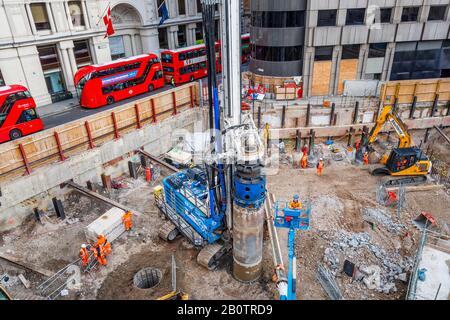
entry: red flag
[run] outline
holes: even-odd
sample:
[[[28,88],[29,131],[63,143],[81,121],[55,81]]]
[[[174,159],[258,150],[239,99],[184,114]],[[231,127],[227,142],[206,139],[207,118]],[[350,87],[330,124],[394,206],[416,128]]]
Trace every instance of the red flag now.
[[[108,9],[107,14],[103,17],[103,21],[106,27],[106,31],[105,38],[106,38],[115,34],[115,29],[114,29],[112,20],[111,15],[111,10],[109,6]]]

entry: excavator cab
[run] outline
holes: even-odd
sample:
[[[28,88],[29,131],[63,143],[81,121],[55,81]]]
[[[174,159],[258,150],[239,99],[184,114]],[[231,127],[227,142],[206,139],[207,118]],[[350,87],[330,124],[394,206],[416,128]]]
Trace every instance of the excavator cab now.
[[[422,151],[420,148],[400,148],[392,150],[386,164],[386,168],[390,171],[390,174],[394,176],[399,175],[403,176],[408,175],[427,175],[430,169],[431,163],[426,155]]]

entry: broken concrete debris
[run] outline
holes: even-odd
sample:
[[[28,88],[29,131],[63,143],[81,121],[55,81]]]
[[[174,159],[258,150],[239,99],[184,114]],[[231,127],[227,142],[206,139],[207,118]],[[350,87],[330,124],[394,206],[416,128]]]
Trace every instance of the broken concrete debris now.
[[[384,226],[388,231],[394,233],[399,234],[407,228],[402,224],[394,222],[386,210],[379,208],[363,208],[362,210],[363,220],[376,224],[374,225],[380,224]]]
[[[394,281],[401,278],[404,279],[407,272],[412,271],[413,262],[411,258],[404,258],[397,252],[389,252],[372,243],[370,235],[366,232],[358,233],[352,233],[344,231],[340,231],[336,233],[335,240],[331,242],[330,246],[324,250],[324,260],[330,268],[331,272],[335,276],[343,270],[340,263],[340,257],[351,257],[352,261],[355,265],[364,275],[363,282],[369,289],[388,294],[397,291]],[[378,264],[369,264],[371,261],[377,261]]]

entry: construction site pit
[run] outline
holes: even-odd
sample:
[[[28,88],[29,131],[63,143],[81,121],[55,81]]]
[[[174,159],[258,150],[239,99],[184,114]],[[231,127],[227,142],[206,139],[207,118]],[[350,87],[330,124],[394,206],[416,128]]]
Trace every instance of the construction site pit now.
[[[324,176],[317,176],[315,168],[301,169],[294,167],[292,161],[295,157],[293,140],[284,140],[277,174],[267,176],[267,188],[279,200],[290,200],[295,193],[312,202],[311,230],[297,232],[297,299],[330,299],[329,294],[318,279],[318,268],[322,267],[335,282],[343,299],[404,299],[407,289],[421,232],[414,225],[413,220],[423,211],[431,213],[436,219],[439,232],[448,236],[450,193],[445,187],[421,192],[407,192],[404,206],[399,215],[395,208],[380,205],[375,199],[380,178],[371,176],[365,166],[352,163],[347,158],[346,141],[335,141],[332,147],[316,140],[316,146],[325,160]],[[172,172],[155,164],[159,171],[152,183],[146,182],[143,167],[137,180],[130,178],[127,173],[113,179],[115,189],[107,191],[97,184],[98,192],[104,196],[136,210],[132,229],[113,242],[107,266],[97,267],[89,272],[80,274],[80,284],[57,292],[55,299],[133,299],[146,300],[155,299],[172,292],[172,255],[177,264],[176,283],[177,289],[188,294],[190,299],[278,299],[278,293],[273,279],[274,269],[269,238],[266,231],[264,239],[263,272],[259,280],[248,284],[236,281],[232,275],[232,257],[230,256],[213,272],[197,264],[198,249],[181,236],[169,243],[158,237],[158,230],[166,221],[154,203],[153,188]],[[59,219],[51,208],[44,212],[40,224],[31,216],[19,227],[0,234],[0,254],[7,254],[31,267],[27,269],[0,258],[0,275],[7,274],[9,278],[7,289],[13,297],[27,295],[34,298],[47,298],[51,287],[43,291],[40,285],[48,278],[40,272],[53,274],[77,260],[80,245],[86,242],[84,228],[107,211],[111,206],[73,190],[62,199],[66,215],[66,220]],[[450,153],[449,148],[442,148],[438,140],[430,137],[430,149],[436,148],[440,161],[449,165]],[[287,230],[278,230],[285,261],[287,261]],[[350,277],[343,271],[350,263],[357,273]],[[29,289],[18,279],[21,274],[29,283]]]

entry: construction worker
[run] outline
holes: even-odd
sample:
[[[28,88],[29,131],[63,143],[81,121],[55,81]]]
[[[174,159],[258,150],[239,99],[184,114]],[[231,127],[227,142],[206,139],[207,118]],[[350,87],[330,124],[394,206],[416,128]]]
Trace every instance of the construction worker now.
[[[176,84],[173,76],[171,79],[171,85],[174,87],[176,87]]]
[[[308,157],[307,153],[303,153],[303,155],[301,161],[301,168],[306,169],[308,165]]]
[[[363,156],[363,161],[364,165],[369,165],[369,155],[366,151]]]
[[[96,247],[99,247],[104,252],[105,256],[108,256],[111,252],[111,245],[103,234],[99,234],[97,238],[97,242]]]
[[[317,172],[318,176],[322,176],[324,165],[323,158],[320,158],[318,163],[317,166]]]
[[[82,267],[85,268],[88,266],[89,262],[89,252],[86,244],[82,244],[81,247],[79,254],[81,261]]]
[[[122,220],[126,231],[130,231],[131,230],[133,225],[132,218],[132,213],[129,211],[128,211],[122,216]]]
[[[107,261],[105,255],[104,249],[102,247],[98,246],[93,246],[91,249],[93,253],[99,264],[104,266],[107,265]]]
[[[301,150],[304,156],[305,154],[308,155],[309,149],[307,144],[305,144],[302,148]]]
[[[294,195],[293,199],[294,200],[290,202],[288,207],[291,209],[300,209],[302,207],[302,203],[299,201],[299,197],[298,195]]]

